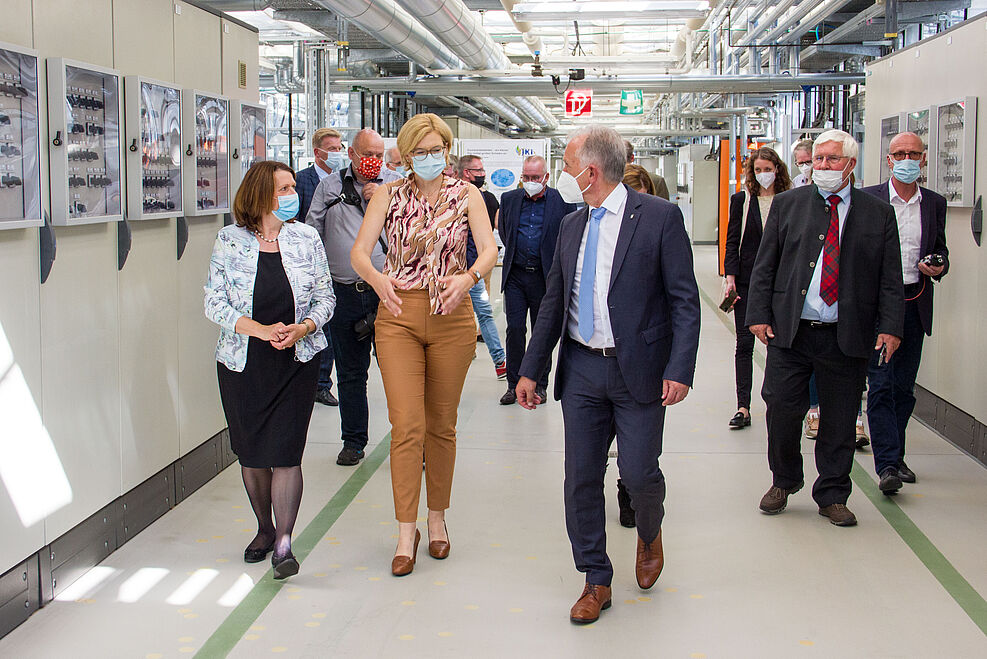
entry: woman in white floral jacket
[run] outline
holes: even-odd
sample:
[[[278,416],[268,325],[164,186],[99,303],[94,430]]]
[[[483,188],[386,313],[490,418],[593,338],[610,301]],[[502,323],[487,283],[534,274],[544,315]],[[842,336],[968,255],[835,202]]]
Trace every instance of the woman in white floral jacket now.
[[[320,360],[314,357],[328,345],[322,330],[336,306],[323,241],[314,228],[294,221],[298,206],[293,170],[280,162],[264,161],[254,164],[246,174],[233,204],[237,224],[220,229],[212,254],[205,291],[205,315],[221,327],[216,353],[220,392],[233,449],[239,458],[244,484],[258,523],[258,533],[243,553],[245,562],[261,562],[271,551],[275,578],[280,579],[297,573],[299,564],[291,552],[291,536],[302,494],[301,460],[314,403]]]

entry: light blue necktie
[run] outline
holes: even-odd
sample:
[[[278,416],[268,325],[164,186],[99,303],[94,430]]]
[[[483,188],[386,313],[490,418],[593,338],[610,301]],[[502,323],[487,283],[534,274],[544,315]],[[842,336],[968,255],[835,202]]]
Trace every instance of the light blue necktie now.
[[[604,207],[592,210],[584,253],[580,282],[578,317],[578,333],[587,344],[594,333],[594,285],[596,270],[598,244],[600,223],[606,212]]]

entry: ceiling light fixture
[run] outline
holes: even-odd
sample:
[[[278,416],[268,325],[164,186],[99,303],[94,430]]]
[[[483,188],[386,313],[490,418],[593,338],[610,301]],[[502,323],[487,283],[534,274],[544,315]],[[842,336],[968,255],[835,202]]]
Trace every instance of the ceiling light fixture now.
[[[514,5],[511,13],[517,21],[532,22],[586,20],[666,20],[676,18],[705,18],[709,10],[709,1],[677,0],[620,0],[609,2],[598,0],[584,2],[524,2]]]

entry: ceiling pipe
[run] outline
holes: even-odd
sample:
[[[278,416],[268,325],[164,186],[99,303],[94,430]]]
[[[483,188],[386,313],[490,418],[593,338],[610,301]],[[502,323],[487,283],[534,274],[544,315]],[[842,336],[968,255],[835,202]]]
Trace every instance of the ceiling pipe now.
[[[468,113],[489,124],[493,125],[499,133],[501,129],[499,117],[486,113],[472,105],[461,100],[453,96],[440,96],[435,98],[444,102]]]
[[[654,74],[587,78],[579,83],[580,87],[593,89],[596,93],[616,93],[624,89],[632,88],[651,93],[707,92],[712,93],[754,93],[799,91],[803,85],[830,86],[865,84],[864,73],[838,72],[791,75],[752,75],[748,74],[698,75],[694,74],[683,76]],[[486,78],[455,76],[419,78],[411,84],[419,93],[436,95],[479,96],[495,95],[501,97],[520,95],[539,95],[555,98],[557,95],[550,81],[531,78],[510,77]],[[408,90],[409,84],[406,78],[376,78],[347,81],[351,85],[374,91]]]
[[[490,97],[477,97],[476,102],[488,108],[519,128],[526,129],[529,125],[515,110],[502,99]]]
[[[512,11],[516,3],[514,0],[501,0],[501,4],[507,14],[522,37],[523,42],[533,54],[539,54],[544,52],[542,40],[534,31],[532,24],[529,22],[516,20]]]
[[[528,97],[514,97],[509,100],[513,102],[518,111],[530,119],[532,123],[542,130],[555,130],[558,126],[558,122],[550,111],[541,100],[533,96]]]
[[[443,69],[458,68],[461,64],[455,54],[425,28],[417,20],[391,0],[309,0],[316,4],[335,13],[340,17],[353,23],[372,36],[427,69]]]
[[[262,11],[270,7],[274,4],[274,0],[205,0],[205,4],[217,10],[225,12],[234,11]]]
[[[755,39],[770,28],[771,24],[781,16],[786,11],[794,5],[795,0],[783,0],[779,3],[763,16],[758,16],[759,19],[755,27],[747,32],[735,45],[740,47],[752,45]]]

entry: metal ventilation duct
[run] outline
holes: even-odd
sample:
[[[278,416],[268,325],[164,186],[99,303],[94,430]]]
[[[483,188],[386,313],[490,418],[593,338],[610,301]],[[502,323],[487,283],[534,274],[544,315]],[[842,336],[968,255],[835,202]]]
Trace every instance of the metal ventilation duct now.
[[[555,130],[558,126],[558,122],[554,117],[550,111],[538,97],[531,96],[529,97],[514,97],[509,99],[518,109],[523,115],[529,118],[540,130]]]
[[[402,6],[410,12],[431,32],[459,57],[469,69],[506,70],[510,65],[509,61],[487,32],[461,0],[398,0]]]
[[[408,13],[396,5],[393,0],[309,0],[317,5],[334,12],[341,17],[354,23],[363,30],[415,62],[427,69],[446,69],[460,67],[459,59],[443,44]]]
[[[511,106],[502,99],[489,97],[474,98],[477,103],[490,109],[506,119],[508,121],[523,129],[528,127],[529,123],[522,118]]]

